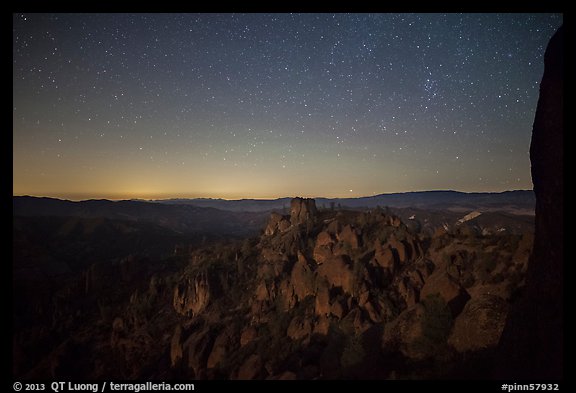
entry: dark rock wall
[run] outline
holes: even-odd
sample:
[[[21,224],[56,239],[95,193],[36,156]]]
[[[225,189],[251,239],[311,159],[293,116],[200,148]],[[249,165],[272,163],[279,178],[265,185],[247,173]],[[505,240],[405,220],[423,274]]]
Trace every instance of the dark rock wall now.
[[[545,54],[545,69],[540,88],[540,94],[535,117],[530,152],[532,176],[536,198],[535,240],[532,258],[529,263],[525,290],[522,297],[513,306],[508,318],[507,324],[500,342],[499,354],[494,375],[499,378],[548,379],[560,379],[563,374],[563,114],[563,26],[555,34],[550,41]]]

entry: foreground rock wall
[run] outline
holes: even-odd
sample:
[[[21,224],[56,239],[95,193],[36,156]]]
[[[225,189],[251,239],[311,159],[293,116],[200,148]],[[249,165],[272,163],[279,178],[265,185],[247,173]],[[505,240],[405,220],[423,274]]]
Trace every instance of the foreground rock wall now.
[[[499,360],[495,371],[496,377],[532,379],[561,378],[563,374],[563,181],[563,29],[562,26],[551,39],[545,54],[545,69],[540,88],[540,95],[534,122],[530,154],[532,169],[532,177],[536,199],[536,222],[533,255],[528,267],[525,293],[523,297],[513,306],[501,341]]]

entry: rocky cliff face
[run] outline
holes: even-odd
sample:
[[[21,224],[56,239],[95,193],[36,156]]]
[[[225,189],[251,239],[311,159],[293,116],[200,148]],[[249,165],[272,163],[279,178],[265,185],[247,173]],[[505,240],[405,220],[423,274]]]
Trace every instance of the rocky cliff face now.
[[[532,177],[536,199],[536,222],[533,255],[528,267],[525,292],[523,297],[513,305],[501,343],[499,364],[495,372],[497,376],[502,378],[545,379],[560,379],[563,374],[563,230],[564,226],[563,203],[563,58],[563,26],[551,38],[545,54],[545,69],[540,88],[540,93],[533,128],[530,156],[532,167]]]
[[[178,314],[195,316],[199,314],[207,305],[210,300],[211,293],[210,290],[210,284],[206,274],[199,273],[192,279],[188,278],[175,287],[173,301],[174,308]]]

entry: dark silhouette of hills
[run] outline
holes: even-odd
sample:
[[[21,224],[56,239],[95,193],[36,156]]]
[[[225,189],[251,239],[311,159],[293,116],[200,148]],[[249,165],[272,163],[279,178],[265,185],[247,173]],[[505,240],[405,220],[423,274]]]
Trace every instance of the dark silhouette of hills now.
[[[154,200],[150,202],[156,202],[161,204],[174,205],[187,205],[208,208],[215,208],[223,210],[232,211],[263,212],[267,212],[275,210],[280,210],[287,209],[289,206],[291,198],[286,197],[286,198],[273,199],[269,200],[249,199],[231,200],[207,198],[185,199],[174,199]]]
[[[321,208],[329,208],[333,205],[349,208],[371,208],[388,206],[400,208],[409,207],[428,209],[464,211],[468,210],[491,211],[504,211],[516,214],[533,214],[535,203],[533,190],[517,190],[497,193],[467,193],[455,191],[430,191],[382,194],[373,196],[356,198],[315,198],[317,206]],[[178,199],[156,200],[157,203],[176,205],[189,205],[201,207],[209,207],[232,211],[248,211],[253,212],[288,209],[290,202],[290,198],[280,198],[272,200],[243,199],[239,200],[207,199]]]
[[[26,196],[13,197],[13,215],[24,217],[66,217],[89,218],[102,218],[125,221],[154,223],[160,226],[179,233],[193,233],[214,234],[230,236],[248,236],[257,234],[267,218],[264,214],[256,212],[239,212],[225,211],[208,207],[199,207],[192,205],[175,205],[133,201],[91,200],[76,202],[51,198],[42,198]]]

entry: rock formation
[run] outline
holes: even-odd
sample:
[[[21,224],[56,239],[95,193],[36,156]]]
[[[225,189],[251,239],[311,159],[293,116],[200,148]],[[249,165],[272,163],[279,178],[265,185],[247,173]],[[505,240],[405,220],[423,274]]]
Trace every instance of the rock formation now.
[[[273,212],[270,216],[267,226],[265,229],[265,235],[270,236],[274,235],[277,231],[284,232],[290,228],[290,221],[285,217],[278,213]]]
[[[173,303],[174,309],[179,313],[183,315],[198,315],[206,306],[210,300],[210,284],[206,274],[199,274],[192,279],[187,279],[176,286],[174,290]]]
[[[420,296],[424,298],[430,295],[438,294],[449,306],[454,316],[458,315],[464,307],[470,298],[469,294],[452,278],[445,272],[438,271],[432,274],[426,281],[421,291]]]
[[[536,220],[533,254],[528,266],[525,291],[522,298],[513,305],[500,344],[499,359],[495,371],[495,376],[500,378],[541,380],[562,378],[563,371],[563,175],[563,27],[560,27],[550,41],[545,54],[545,66],[544,73],[540,86],[540,95],[535,115],[530,152],[534,190],[536,197]]]
[[[385,349],[391,351],[398,351],[408,358],[415,359],[422,359],[429,355],[420,351],[415,344],[423,334],[422,320],[424,319],[425,309],[422,305],[418,304],[410,308],[401,313],[394,321],[385,325],[382,341]]]
[[[292,225],[298,225],[314,219],[317,214],[317,210],[316,205],[314,199],[306,198],[301,198],[297,197],[292,199],[291,203],[290,214],[290,221]]]
[[[454,323],[454,327],[448,340],[448,343],[460,352],[476,351],[495,347],[498,343],[505,323],[505,319],[508,311],[508,305],[505,300],[495,295],[483,294],[477,298],[469,301],[462,312],[456,319]]]
[[[320,277],[325,277],[329,284],[334,287],[340,287],[345,293],[352,294],[352,289],[354,285],[354,279],[350,259],[346,256],[337,256],[328,260],[323,264],[318,267],[317,272]]]
[[[220,333],[215,340],[210,354],[207,360],[207,368],[213,368],[218,366],[221,362],[225,360],[227,355],[239,346],[239,340],[235,331],[229,326]]]
[[[138,256],[113,263],[88,265],[85,273],[75,285],[57,293],[51,317],[57,334],[64,337],[77,326],[82,328],[45,357],[55,366],[50,370],[40,365],[27,376],[78,377],[224,379],[282,379],[450,377],[450,367],[438,367],[435,375],[423,374],[417,363],[460,364],[463,357],[470,359],[478,352],[491,354],[502,330],[512,292],[523,283],[527,253],[531,246],[531,236],[488,235],[479,237],[442,233],[433,238],[414,232],[389,211],[316,210],[314,200],[295,198],[290,215],[272,214],[263,235],[252,240],[213,242],[164,259],[149,261]],[[51,337],[51,329],[34,341],[29,329],[15,340],[17,353],[25,353]],[[89,319],[102,321],[91,334],[84,321]],[[107,335],[100,334],[104,326],[110,327]],[[18,370],[29,366],[19,360]],[[96,317],[87,305],[98,309]],[[77,353],[90,353],[90,357],[79,357]],[[80,372],[74,363],[84,364]]]

